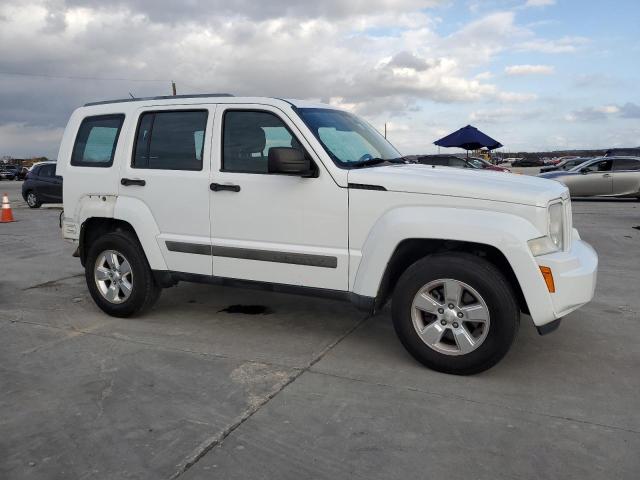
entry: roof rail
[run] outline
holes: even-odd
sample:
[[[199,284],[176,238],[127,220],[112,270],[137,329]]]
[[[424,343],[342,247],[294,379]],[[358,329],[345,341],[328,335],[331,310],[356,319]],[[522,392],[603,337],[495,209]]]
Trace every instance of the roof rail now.
[[[195,98],[218,97],[232,97],[235,95],[223,93],[213,93],[211,94],[203,94],[181,95],[158,96],[150,97],[131,98],[110,100],[104,101],[92,102],[84,104],[84,106],[91,106],[109,104],[116,103],[120,103],[140,101],[156,100],[177,99]]]

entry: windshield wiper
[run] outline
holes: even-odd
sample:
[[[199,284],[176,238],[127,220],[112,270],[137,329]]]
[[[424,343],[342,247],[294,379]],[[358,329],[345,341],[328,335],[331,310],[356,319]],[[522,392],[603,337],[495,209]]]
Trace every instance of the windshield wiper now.
[[[350,166],[352,168],[358,168],[382,165],[397,164],[401,164],[414,163],[403,157],[388,159],[384,159],[377,157],[364,160],[360,161],[351,163]]]

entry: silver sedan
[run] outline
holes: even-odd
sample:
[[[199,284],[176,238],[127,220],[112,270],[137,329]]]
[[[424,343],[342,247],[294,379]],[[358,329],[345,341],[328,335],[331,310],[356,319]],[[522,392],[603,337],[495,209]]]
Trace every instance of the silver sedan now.
[[[556,171],[537,175],[540,177],[555,180],[565,184],[569,189],[572,197],[596,196],[625,197],[636,197],[640,200],[640,157],[599,157],[585,162],[567,171]]]

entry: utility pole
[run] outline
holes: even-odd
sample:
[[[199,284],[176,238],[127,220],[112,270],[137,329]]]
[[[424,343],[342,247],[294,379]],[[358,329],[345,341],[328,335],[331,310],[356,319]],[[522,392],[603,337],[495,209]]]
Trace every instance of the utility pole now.
[[[170,82],[172,83],[172,92],[173,96],[176,96],[176,85],[174,81]]]
[[[385,121],[384,126],[384,137],[386,140],[387,136],[387,124]]]

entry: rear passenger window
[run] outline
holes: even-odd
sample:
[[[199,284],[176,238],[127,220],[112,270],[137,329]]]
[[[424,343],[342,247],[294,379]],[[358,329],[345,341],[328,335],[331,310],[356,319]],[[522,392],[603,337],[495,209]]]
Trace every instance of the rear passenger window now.
[[[71,165],[78,166],[103,167],[110,167],[112,164],[122,124],[124,120],[124,115],[119,114],[117,115],[107,115],[88,117],[83,120],[78,131],[71,157]]]
[[[43,177],[54,177],[55,175],[55,165],[45,165],[41,167],[40,167],[37,173],[38,176]]]
[[[613,162],[614,167],[614,171],[619,171],[640,170],[640,160],[632,159],[615,159]]]
[[[132,166],[136,168],[141,168],[175,170],[202,170],[202,160],[204,144],[204,132],[206,127],[208,112],[199,110],[192,111],[177,111],[149,112],[142,115],[139,122],[134,150]]]
[[[457,158],[453,157],[449,159],[449,166],[454,167],[462,168],[466,168],[467,166],[466,162],[464,160]]]

